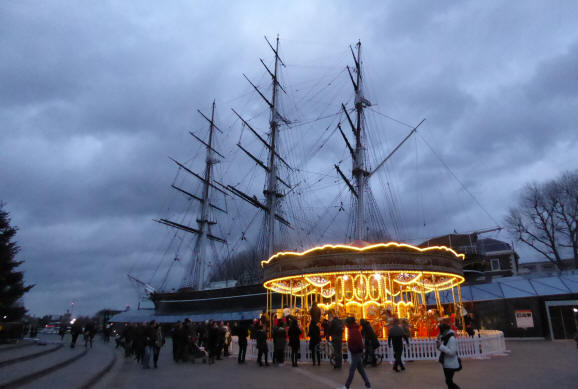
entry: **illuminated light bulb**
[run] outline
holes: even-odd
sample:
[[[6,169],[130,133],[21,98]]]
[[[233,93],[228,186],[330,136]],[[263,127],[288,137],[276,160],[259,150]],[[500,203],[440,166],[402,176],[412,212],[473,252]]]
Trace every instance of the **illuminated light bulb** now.
[[[345,281],[349,279],[348,275],[344,275],[343,277],[343,281],[344,279]]]
[[[377,278],[377,280],[381,279],[381,275],[380,273],[376,273],[374,276],[376,280]]]

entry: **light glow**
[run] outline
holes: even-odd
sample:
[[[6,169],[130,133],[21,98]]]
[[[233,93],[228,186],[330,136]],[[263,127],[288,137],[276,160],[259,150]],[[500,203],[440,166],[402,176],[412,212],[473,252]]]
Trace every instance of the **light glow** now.
[[[366,251],[380,247],[381,248],[395,247],[402,248],[407,248],[421,252],[426,252],[434,250],[441,250],[452,253],[457,258],[465,259],[465,254],[459,254],[454,250],[445,246],[434,246],[423,248],[403,243],[393,242],[389,242],[387,243],[378,243],[363,247],[358,247],[344,244],[334,245],[329,244],[312,248],[300,253],[298,252],[287,251],[279,252],[273,255],[268,259],[260,262],[263,268],[265,264],[269,264],[273,260],[279,257],[287,255],[304,256],[316,251],[320,251],[331,248],[332,249],[344,249],[361,252]]]

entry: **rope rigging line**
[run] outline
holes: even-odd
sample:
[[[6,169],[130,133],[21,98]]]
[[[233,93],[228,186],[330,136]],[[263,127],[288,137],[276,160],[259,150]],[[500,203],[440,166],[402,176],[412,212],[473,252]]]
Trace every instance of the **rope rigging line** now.
[[[465,186],[453,171],[449,167],[441,157],[435,151],[431,145],[427,142],[423,136],[418,132],[418,134],[420,137],[440,162],[448,171],[454,178],[459,184],[462,188],[474,201],[487,216],[498,226],[500,225],[494,218],[482,205],[477,199]]]

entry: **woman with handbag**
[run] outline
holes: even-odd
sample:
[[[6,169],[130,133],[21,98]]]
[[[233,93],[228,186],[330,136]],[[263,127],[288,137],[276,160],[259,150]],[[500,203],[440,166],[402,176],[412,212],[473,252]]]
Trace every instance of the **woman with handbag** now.
[[[451,330],[450,321],[448,318],[441,318],[439,326],[440,333],[438,336],[436,343],[437,348],[440,352],[439,362],[442,363],[445,379],[448,389],[459,389],[459,386],[453,382],[453,377],[456,371],[462,370],[461,360],[458,356],[457,349],[457,343],[456,336],[453,330]]]

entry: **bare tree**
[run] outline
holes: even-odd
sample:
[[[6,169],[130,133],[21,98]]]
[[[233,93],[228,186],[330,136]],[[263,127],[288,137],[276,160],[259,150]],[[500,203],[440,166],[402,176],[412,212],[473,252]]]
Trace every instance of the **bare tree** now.
[[[578,171],[565,173],[556,183],[556,192],[559,197],[558,203],[554,213],[560,224],[560,233],[563,237],[560,246],[572,249],[575,266],[578,270]]]
[[[529,183],[523,191],[517,206],[510,209],[506,222],[509,231],[517,237],[517,239],[541,254],[558,267],[558,269],[563,270],[562,253],[564,249],[571,248],[573,253],[575,264],[578,269],[577,217],[578,213],[578,172],[567,172],[558,179],[543,184]]]

